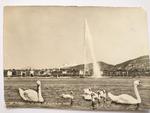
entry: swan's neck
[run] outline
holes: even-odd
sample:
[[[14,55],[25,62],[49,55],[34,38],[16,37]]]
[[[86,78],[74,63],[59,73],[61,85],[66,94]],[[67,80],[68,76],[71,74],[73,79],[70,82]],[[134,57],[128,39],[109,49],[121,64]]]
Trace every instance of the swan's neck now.
[[[41,94],[41,85],[38,85],[37,88],[38,99],[40,99],[42,95]]]
[[[137,86],[138,85],[134,85],[134,88],[135,94],[137,98],[138,103],[141,103],[141,98],[138,91]]]

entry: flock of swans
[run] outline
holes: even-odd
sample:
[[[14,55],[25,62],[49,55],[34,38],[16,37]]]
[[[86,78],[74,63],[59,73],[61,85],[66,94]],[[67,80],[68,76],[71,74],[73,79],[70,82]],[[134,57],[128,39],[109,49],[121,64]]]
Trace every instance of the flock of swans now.
[[[137,87],[138,86],[141,84],[140,80],[135,80],[133,84],[134,84],[134,89],[136,97],[137,98],[132,97],[131,95],[125,94],[115,95],[110,92],[105,91],[107,90],[102,89],[96,92],[94,92],[90,89],[92,88],[87,88],[83,90],[83,94],[82,96],[85,101],[91,101],[91,105],[94,109],[96,102],[101,103],[103,100],[104,104],[108,99],[112,102],[119,104],[136,105],[137,105],[138,108],[138,106],[141,102],[141,100]],[[22,99],[27,102],[33,102],[42,103],[44,102],[44,98],[42,97],[41,88],[41,83],[39,80],[35,83],[37,83],[37,89],[36,91],[32,89],[24,90],[20,88],[19,89],[19,93]],[[70,105],[73,105],[74,96],[73,95],[73,91],[72,91],[68,94],[62,94],[59,96],[65,100],[69,100],[68,99],[70,100]]]

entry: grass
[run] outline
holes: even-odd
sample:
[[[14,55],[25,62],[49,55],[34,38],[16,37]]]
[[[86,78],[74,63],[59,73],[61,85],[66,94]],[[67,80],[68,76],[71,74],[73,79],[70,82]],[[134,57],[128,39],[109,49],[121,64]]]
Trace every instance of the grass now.
[[[63,78],[56,79],[52,78],[5,78],[5,86],[4,84],[5,96],[6,106],[11,108],[16,107],[25,107],[29,108],[33,107],[44,108],[52,108],[67,109],[88,110],[92,110],[91,103],[84,100],[83,99],[81,95],[83,94],[83,89],[86,88],[91,87],[93,91],[97,92],[96,91],[103,88],[104,89],[113,93],[114,94],[123,94],[123,93],[131,95],[135,97],[134,91],[133,88],[133,81],[136,79],[110,78],[95,79],[87,78],[77,78],[75,79],[71,78],[67,79]],[[40,80],[42,83],[42,95],[45,100],[46,101],[42,104],[38,103],[28,103],[23,101],[19,95],[18,90],[18,88],[28,89],[28,88],[37,90],[36,89],[36,80]],[[150,82],[150,78],[139,78],[142,82],[142,86],[138,87],[142,102],[140,105],[140,110],[146,109],[150,108]],[[135,106],[131,105],[128,105],[112,104],[109,106],[103,105],[97,105],[96,110],[111,110],[115,111],[122,110],[135,110]],[[63,93],[70,93],[71,89],[74,93],[74,102],[73,106],[69,106],[69,101],[63,101],[60,96]]]

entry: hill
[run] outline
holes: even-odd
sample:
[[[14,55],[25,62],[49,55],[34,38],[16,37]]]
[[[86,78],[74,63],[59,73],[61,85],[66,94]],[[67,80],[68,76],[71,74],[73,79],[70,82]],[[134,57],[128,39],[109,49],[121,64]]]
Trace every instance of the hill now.
[[[97,63],[100,65],[102,71],[105,70],[109,71],[114,70],[136,70],[134,69],[141,70],[150,70],[150,62],[149,57],[150,56],[147,55],[143,56],[133,59],[127,61],[116,65],[109,64],[101,61]],[[81,64],[79,65],[68,67],[70,69],[74,69],[83,70],[84,66],[85,65]],[[88,69],[91,70],[92,70],[93,65],[94,64],[90,63],[88,64],[87,65]]]
[[[150,62],[149,57],[150,56],[147,55],[143,56],[130,60],[127,61],[119,64],[115,65],[115,69],[120,70],[150,70]]]

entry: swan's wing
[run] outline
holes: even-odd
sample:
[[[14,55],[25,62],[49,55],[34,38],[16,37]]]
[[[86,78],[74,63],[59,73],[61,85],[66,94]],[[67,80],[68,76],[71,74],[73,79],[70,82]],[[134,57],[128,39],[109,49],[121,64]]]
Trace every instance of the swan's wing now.
[[[83,99],[86,100],[91,100],[91,98],[92,100],[91,95],[82,95]]]
[[[118,99],[118,103],[131,104],[137,104],[137,99],[127,94],[121,94],[120,96],[119,94],[117,101]]]
[[[85,94],[89,92],[89,90],[87,89],[83,89],[83,91]]]
[[[27,92],[24,92],[24,97],[25,97],[27,101],[32,101],[32,98],[31,100],[30,95],[29,97]]]
[[[20,88],[19,89],[19,93],[22,99],[26,101],[27,99],[24,94],[24,90]]]
[[[68,99],[72,98],[73,100],[73,96],[68,94],[62,94],[62,97],[67,99],[68,97]]]
[[[83,89],[84,93],[85,93],[90,90],[88,89]]]
[[[26,90],[24,91],[24,95],[27,100],[27,101],[31,101],[38,102],[38,96],[37,92],[31,89]]]
[[[83,89],[84,93],[85,94],[89,94],[94,93],[88,89]]]

